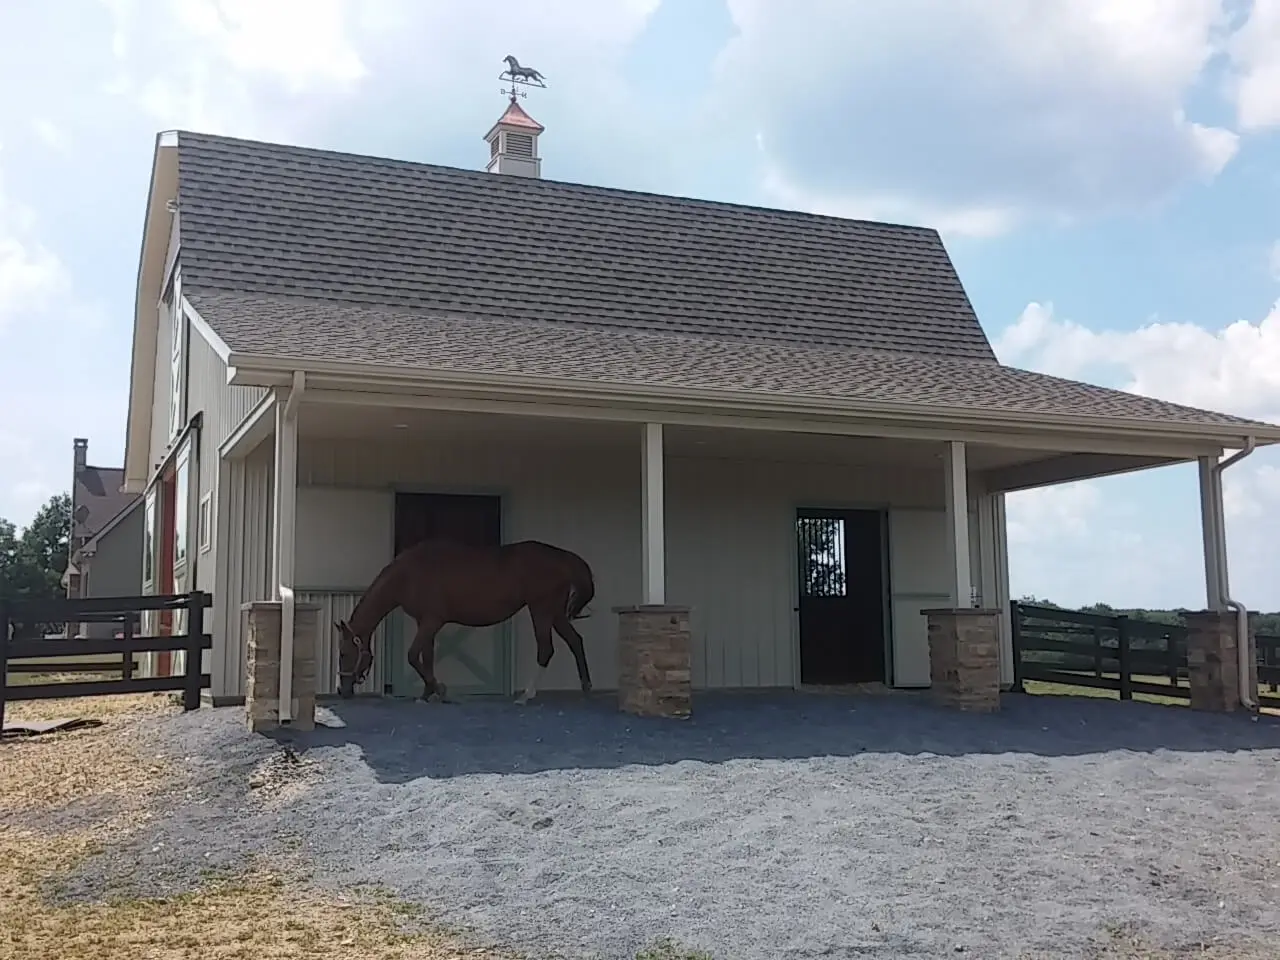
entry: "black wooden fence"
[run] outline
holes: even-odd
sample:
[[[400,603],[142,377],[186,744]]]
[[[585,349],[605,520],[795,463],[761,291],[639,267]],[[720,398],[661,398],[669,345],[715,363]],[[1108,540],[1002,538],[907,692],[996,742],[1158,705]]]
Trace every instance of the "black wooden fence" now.
[[[169,691],[182,692],[184,710],[198,709],[202,690],[210,686],[210,676],[202,672],[202,652],[212,647],[212,636],[205,632],[205,610],[213,605],[210,594],[198,590],[187,594],[35,601],[0,601],[0,730],[3,726],[6,701]],[[134,655],[159,652],[185,652],[184,672],[179,676],[134,677]],[[112,622],[114,637],[97,638],[56,637],[47,639],[41,634],[56,624]],[[104,673],[117,671],[121,674],[118,679],[11,684],[11,675],[42,673]],[[142,611],[167,612],[175,628],[169,636],[137,636],[136,632]],[[180,633],[176,628],[179,616],[184,613],[186,621]],[[121,660],[85,660],[90,657],[116,657]]]
[[[1190,700],[1187,658],[1187,629],[1184,623],[1165,624],[1121,615],[1110,616],[1014,602],[1012,611],[1016,689],[1026,680],[1117,691],[1121,700],[1130,700],[1135,693]],[[1264,706],[1280,708],[1280,637],[1256,635],[1259,702]]]

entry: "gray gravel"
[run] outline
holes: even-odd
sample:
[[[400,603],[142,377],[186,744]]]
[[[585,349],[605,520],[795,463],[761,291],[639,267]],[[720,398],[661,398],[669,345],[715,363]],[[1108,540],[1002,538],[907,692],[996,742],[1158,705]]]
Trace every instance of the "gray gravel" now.
[[[133,849],[94,860],[60,894],[78,899],[125,887],[147,894],[190,888],[207,868],[242,864],[250,854],[307,855],[320,885],[383,884],[488,944],[518,947],[533,956],[630,958],[649,941],[668,934],[721,960],[866,957],[1018,956],[1022,950],[1081,957],[1111,923],[1138,924],[1158,940],[1184,944],[1215,935],[1280,933],[1280,722],[1135,703],[1010,696],[998,716],[958,715],[914,697],[700,695],[691,721],[646,721],[620,715],[611,699],[451,705],[362,700],[333,706],[349,726],[272,738],[247,734],[240,709],[206,710],[144,724],[148,749],[185,759],[191,777]]]

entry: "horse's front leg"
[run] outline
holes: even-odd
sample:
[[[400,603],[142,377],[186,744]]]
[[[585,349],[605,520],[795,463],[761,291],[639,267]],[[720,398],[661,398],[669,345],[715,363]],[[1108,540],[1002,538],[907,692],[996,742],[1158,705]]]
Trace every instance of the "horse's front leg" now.
[[[415,637],[407,653],[407,660],[424,682],[423,700],[429,702],[438,701],[447,702],[447,693],[445,685],[434,677],[434,669],[435,637],[443,625],[440,621],[424,618],[419,621]]]
[[[569,648],[574,658],[580,681],[581,688],[584,696],[590,698],[592,689],[592,685],[589,668],[586,659],[583,639],[567,616],[562,615],[555,620],[553,624],[555,630],[561,637]]]
[[[551,633],[553,617],[546,612],[530,606],[530,613],[537,646],[536,664],[537,670],[531,674],[525,690],[517,699],[517,704],[524,705],[534,698],[539,681],[545,673],[554,652]]]

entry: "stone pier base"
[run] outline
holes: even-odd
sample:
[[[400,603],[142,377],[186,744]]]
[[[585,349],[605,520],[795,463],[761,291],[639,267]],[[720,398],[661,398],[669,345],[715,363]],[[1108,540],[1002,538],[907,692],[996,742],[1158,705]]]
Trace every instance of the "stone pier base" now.
[[[687,719],[691,714],[691,636],[688,607],[647,605],[613,608],[619,617],[619,705],[621,710],[637,715]]]
[[[1240,683],[1235,611],[1205,610],[1184,613],[1184,618],[1188,628],[1187,641],[1187,656],[1192,709],[1215,712],[1232,712],[1239,708]]]
[[[254,601],[242,605],[242,623],[247,645],[247,681],[245,703],[246,718],[249,729],[256,733],[280,728],[279,699],[281,656],[282,604],[278,601]],[[291,710],[292,718],[288,725],[291,729],[314,730],[317,676],[316,663],[319,635],[319,605],[299,603],[295,605]]]
[[[931,696],[940,705],[971,712],[992,712],[1000,709],[999,634],[1000,611],[992,609],[968,608],[922,610],[927,618],[931,673]]]

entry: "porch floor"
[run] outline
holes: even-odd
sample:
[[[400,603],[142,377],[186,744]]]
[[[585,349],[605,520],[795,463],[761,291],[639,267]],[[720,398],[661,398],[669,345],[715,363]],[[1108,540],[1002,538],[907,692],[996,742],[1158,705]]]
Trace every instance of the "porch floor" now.
[[[482,941],[536,954],[627,957],[664,934],[725,960],[860,955],[918,957],[1023,955],[1084,956],[1112,924],[1136,924],[1155,943],[1189,944],[1203,938],[1280,936],[1280,870],[1273,854],[1280,840],[1280,719],[1203,715],[1178,707],[1007,694],[999,715],[965,715],[933,707],[923,695],[844,697],[785,693],[701,694],[688,721],[643,720],[618,713],[613,698],[550,697],[524,709],[503,701],[445,705],[371,699],[330,705],[348,726],[285,736],[304,759],[275,798],[246,788],[246,779],[280,751],[273,739],[245,733],[241,709],[209,710],[147,723],[157,751],[188,760],[196,787],[140,839],[133,855],[91,860],[77,886],[83,892],[143,883],[146,893],[183,889],[211,867],[237,862],[250,850],[282,853],[300,839],[321,884],[378,883],[429,907],[442,921],[474,929]]]

